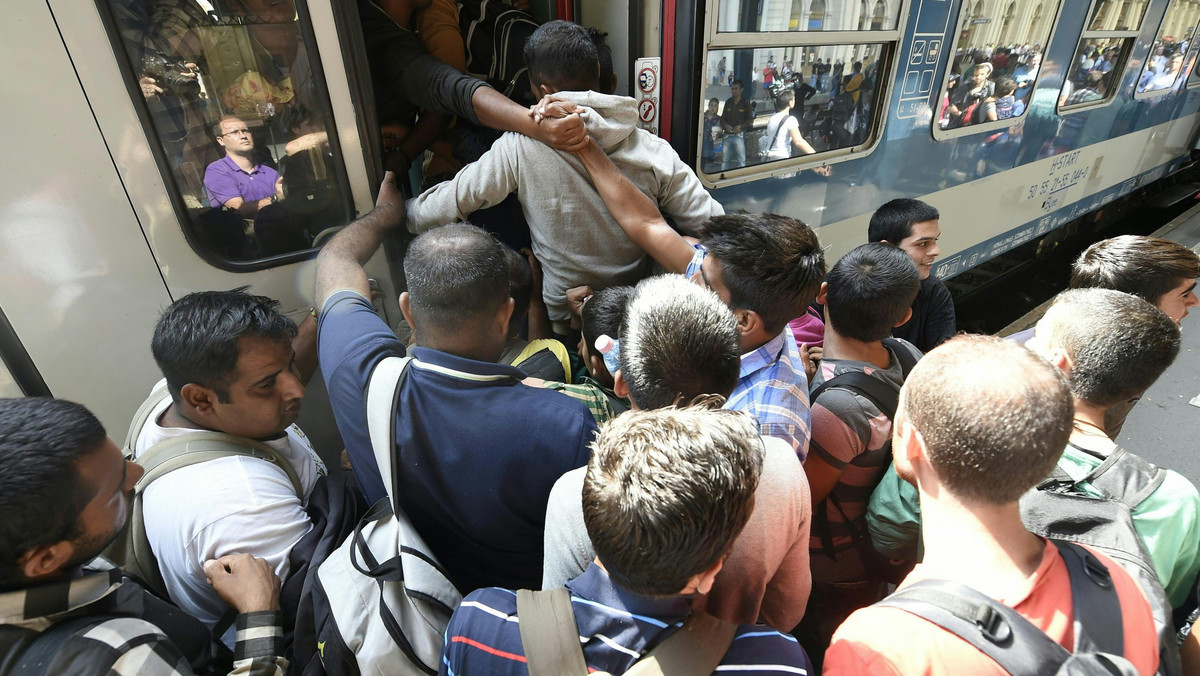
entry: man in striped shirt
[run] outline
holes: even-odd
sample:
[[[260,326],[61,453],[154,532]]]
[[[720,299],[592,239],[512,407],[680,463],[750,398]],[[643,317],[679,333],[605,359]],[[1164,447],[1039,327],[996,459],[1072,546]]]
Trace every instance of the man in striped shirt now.
[[[623,674],[645,653],[671,637],[691,615],[688,596],[709,591],[735,539],[750,517],[763,462],[755,423],[743,413],[726,410],[669,407],[652,411],[632,411],[605,424],[595,443],[584,486],[583,501],[586,526],[598,556],[585,573],[567,584],[587,670]],[[449,622],[440,674],[523,675],[529,673],[514,591],[487,587],[468,596]],[[716,670],[753,674],[807,674],[811,670],[807,656],[792,637],[756,625],[739,625]]]
[[[143,472],[139,465],[125,460],[98,420],[82,406],[57,399],[0,399],[0,460],[6,469],[0,476],[0,651],[0,668],[23,674],[70,674],[74,676],[167,676],[214,672],[220,659],[212,659],[213,637],[205,625],[149,594],[98,555],[126,524],[130,493]],[[208,579],[223,600],[238,609],[236,644],[231,673],[259,676],[282,676],[288,663],[283,656],[279,606],[279,580],[266,562],[242,553],[206,563]]]

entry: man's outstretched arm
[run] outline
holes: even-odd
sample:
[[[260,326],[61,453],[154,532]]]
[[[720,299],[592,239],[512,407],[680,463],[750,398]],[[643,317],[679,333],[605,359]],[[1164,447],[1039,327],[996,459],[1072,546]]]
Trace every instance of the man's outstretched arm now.
[[[315,307],[321,308],[334,292],[345,289],[355,291],[369,299],[370,293],[368,278],[363,266],[378,249],[386,233],[401,226],[404,221],[404,200],[396,184],[393,172],[387,172],[381,185],[374,209],[341,230],[322,248],[317,259],[314,297]]]

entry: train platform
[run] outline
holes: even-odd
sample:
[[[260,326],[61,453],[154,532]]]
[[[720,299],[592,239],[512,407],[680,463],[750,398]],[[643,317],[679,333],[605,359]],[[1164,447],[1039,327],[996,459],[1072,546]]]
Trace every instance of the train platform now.
[[[1123,447],[1161,466],[1176,470],[1200,487],[1200,308],[1194,308],[1182,323],[1182,344],[1179,356],[1169,369],[1147,392],[1131,412],[1118,440]],[[1153,235],[1173,240],[1200,252],[1200,204],[1158,229]]]

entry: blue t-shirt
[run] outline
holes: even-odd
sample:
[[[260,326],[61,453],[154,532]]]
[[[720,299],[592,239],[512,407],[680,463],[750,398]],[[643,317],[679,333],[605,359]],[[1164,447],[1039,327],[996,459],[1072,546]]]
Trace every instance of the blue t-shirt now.
[[[397,401],[395,502],[404,511],[462,592],[493,585],[517,588],[540,588],[545,512],[550,489],[561,474],[586,464],[596,426],[585,405],[559,392],[522,385],[523,372],[510,366],[467,359],[432,349],[416,347]],[[331,296],[320,313],[318,344],[320,363],[340,431],[359,483],[371,503],[383,497],[393,478],[380,477],[368,435],[364,399],[370,371],[384,357],[405,355],[405,348],[364,297],[352,291],[340,291]]]

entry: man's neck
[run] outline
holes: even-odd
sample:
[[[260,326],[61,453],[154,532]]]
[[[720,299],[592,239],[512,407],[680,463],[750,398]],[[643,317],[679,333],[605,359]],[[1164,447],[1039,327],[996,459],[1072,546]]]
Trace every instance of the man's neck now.
[[[825,358],[853,361],[866,362],[885,369],[891,365],[891,353],[883,346],[881,341],[866,342],[839,335],[827,321],[823,347]]]
[[[249,154],[242,154],[227,150],[227,155],[239,168],[248,173],[252,171],[256,165],[252,160]]]
[[[1080,440],[1088,438],[1102,438],[1109,441],[1108,433],[1105,426],[1106,408],[1080,399],[1076,398],[1073,430],[1071,436],[1072,440]]]
[[[181,410],[183,409],[172,402],[156,422],[160,427],[204,430],[209,429],[192,420]]]

